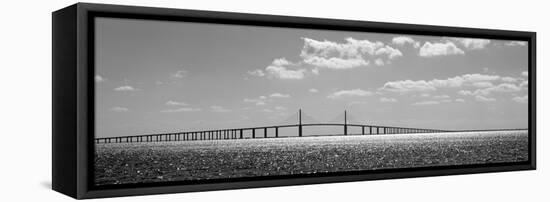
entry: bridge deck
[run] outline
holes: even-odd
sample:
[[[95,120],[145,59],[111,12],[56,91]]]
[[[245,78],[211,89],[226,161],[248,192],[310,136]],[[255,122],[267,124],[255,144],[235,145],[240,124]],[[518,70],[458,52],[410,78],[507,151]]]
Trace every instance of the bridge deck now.
[[[249,138],[257,138],[256,133],[257,130],[263,131],[263,138],[279,138],[279,129],[284,128],[297,128],[297,136],[293,137],[303,137],[303,127],[328,126],[337,126],[343,128],[343,135],[349,135],[348,130],[349,127],[361,128],[361,135],[398,134],[423,133],[459,132],[476,131],[474,130],[467,130],[457,131],[433,129],[402,127],[376,125],[354,124],[348,123],[348,114],[346,110],[343,112],[344,123],[302,123],[302,110],[300,109],[296,115],[298,115],[298,124],[278,125],[255,127],[208,130],[180,132],[157,134],[140,135],[130,136],[95,138],[95,143],[115,143],[138,142],[181,141],[208,140],[242,139]],[[244,133],[251,131],[251,137],[246,137]],[[268,135],[268,129],[274,130],[274,134]],[[503,129],[506,130],[526,130],[524,129]],[[488,131],[486,130],[476,130],[479,131]]]
[[[302,124],[276,125],[269,126],[223,129],[194,131],[169,133],[114,137],[95,138],[95,143],[116,143],[139,142],[181,141],[208,140],[242,139],[247,138],[243,133],[250,131],[252,136],[248,138],[257,138],[256,133],[257,130],[263,131],[264,138],[279,138],[279,128],[298,128],[297,137],[303,137],[302,127],[325,126],[339,126],[343,127],[343,135],[348,135],[348,128],[353,127],[357,127],[361,128],[361,135],[390,134],[428,133],[451,132],[457,132],[446,130],[417,128],[371,125],[337,123],[336,123],[307,123]],[[268,129],[274,130],[273,134],[268,135]]]

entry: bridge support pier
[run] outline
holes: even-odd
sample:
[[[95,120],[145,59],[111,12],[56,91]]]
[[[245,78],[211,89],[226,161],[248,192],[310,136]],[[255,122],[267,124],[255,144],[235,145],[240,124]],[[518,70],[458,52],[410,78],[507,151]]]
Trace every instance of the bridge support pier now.
[[[280,128],[276,127],[275,128],[275,137],[278,138],[279,137],[278,130]]]
[[[344,135],[348,135],[347,125],[344,125]]]
[[[298,133],[299,137],[302,137],[302,116],[301,109],[299,109],[299,129]]]

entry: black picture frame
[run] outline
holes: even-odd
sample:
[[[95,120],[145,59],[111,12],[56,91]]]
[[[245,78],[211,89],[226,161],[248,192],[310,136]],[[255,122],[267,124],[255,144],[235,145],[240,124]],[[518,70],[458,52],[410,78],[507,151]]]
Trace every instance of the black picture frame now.
[[[417,177],[527,170],[536,170],[536,32],[530,32],[404,24],[311,18],[191,10],[111,5],[101,4],[78,3],[52,13],[52,44],[53,48],[52,63],[53,86],[52,161],[52,189],[77,199],[186,192],[297,185]],[[237,25],[249,25],[277,27],[390,33],[482,38],[528,41],[529,60],[528,64],[529,98],[529,161],[525,163],[503,163],[480,165],[448,166],[429,168],[414,168],[303,175],[265,177],[242,180],[217,180],[193,184],[182,182],[106,187],[98,187],[91,183],[93,178],[94,140],[94,33],[93,18],[99,16],[139,19],[150,19],[172,21],[185,21]]]

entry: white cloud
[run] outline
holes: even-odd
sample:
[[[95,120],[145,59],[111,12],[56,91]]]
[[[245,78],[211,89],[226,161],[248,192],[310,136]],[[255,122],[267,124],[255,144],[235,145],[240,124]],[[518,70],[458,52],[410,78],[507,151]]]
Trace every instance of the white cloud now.
[[[350,108],[356,105],[363,105],[368,103],[365,101],[352,101],[350,102],[349,102],[347,107]]]
[[[416,102],[411,105],[416,106],[431,105],[435,105],[440,103],[437,101],[422,101],[420,102]]]
[[[181,69],[183,70],[179,70],[175,73],[171,75],[171,77],[176,78],[182,78],[186,76],[187,76],[188,72],[189,71],[185,70]]]
[[[312,88],[308,90],[309,92],[314,93],[320,92],[318,91],[320,90],[313,88]]]
[[[388,55],[386,56],[390,59],[394,59],[394,58],[403,56],[403,54],[397,49],[391,47],[387,45],[383,47],[376,50],[375,55]]]
[[[363,58],[352,58],[344,59],[335,57],[327,58],[315,56],[311,56],[311,57],[304,58],[304,62],[318,67],[323,67],[331,69],[349,69],[361,66],[365,66],[369,65],[369,62],[364,60]]]
[[[487,97],[480,95],[478,95],[475,97],[477,101],[484,102],[493,102],[497,100],[494,98]]]
[[[395,44],[402,46],[406,44],[410,44],[415,48],[419,48],[421,43],[416,41],[410,37],[404,36],[397,36],[399,37],[395,37],[392,39],[392,43]]]
[[[474,91],[466,90],[462,90],[458,91],[458,94],[467,96],[468,95],[474,95],[478,96],[479,95],[486,96],[492,94],[493,92],[506,93],[517,92],[521,90],[521,87],[514,84],[508,83],[501,83],[501,84],[494,86],[486,88],[481,89],[477,89]]]
[[[506,82],[513,83],[517,82],[517,79],[512,77],[502,77],[502,79],[501,77],[502,81]]]
[[[139,89],[133,87],[128,85],[124,86],[121,86],[113,89],[116,91],[138,91]]]
[[[106,80],[106,78],[105,78],[100,75],[96,75],[94,79],[95,79],[95,82],[100,83],[101,82],[105,82]]]
[[[385,64],[383,60],[379,58],[375,60],[375,64],[378,66],[383,66]]]
[[[231,112],[231,110],[229,109],[227,109],[221,106],[215,105],[211,106],[210,105],[210,109],[214,112]]]
[[[372,42],[368,40],[358,40],[351,38],[346,38],[346,43],[339,43],[326,40],[320,41],[303,37],[304,45],[300,55],[304,63],[324,68],[333,69],[349,69],[369,65],[371,59],[385,59],[384,63],[387,64],[392,60],[403,55],[399,50],[380,42]]]
[[[277,106],[272,109],[265,108],[260,111],[268,113],[274,113],[275,115],[271,117],[267,117],[270,118],[274,118],[278,119],[283,118],[280,116],[286,116],[287,114],[287,108],[282,106]]]
[[[528,96],[527,95],[523,96],[517,96],[511,99],[514,101],[520,103],[527,103],[528,101]]]
[[[381,97],[380,100],[380,102],[389,103],[393,103],[397,102],[397,99],[393,98],[391,98]]]
[[[515,85],[516,84],[506,83],[502,83],[498,85],[490,88],[485,89],[487,90],[495,92],[516,92],[521,90],[521,88],[520,87]]]
[[[265,74],[261,69],[254,69],[256,70],[249,71],[246,73],[252,76],[262,77],[266,75]]]
[[[281,111],[287,110],[287,108],[282,106],[276,106],[275,109]]]
[[[449,55],[460,55],[464,54],[464,51],[457,47],[453,42],[448,41],[444,43],[435,42],[435,43],[427,42],[426,41],[422,47],[421,47],[419,52],[419,56],[424,57],[431,57]]]
[[[490,81],[494,81],[499,79],[501,77],[497,75],[475,74],[466,74],[462,76],[464,80],[465,80],[469,82],[473,82]]]
[[[294,70],[290,70],[285,67],[272,66],[268,66],[266,69],[267,72],[275,78],[284,79],[303,79],[305,75],[305,69]]]
[[[160,112],[168,113],[185,112],[191,112],[202,111],[202,109],[200,108],[182,107],[184,108],[172,109],[163,110]]]
[[[460,98],[456,99],[455,98],[455,102],[463,102],[461,103],[465,102],[465,100]]]
[[[261,99],[252,99],[246,98],[245,97],[244,102],[250,103],[254,103],[254,104],[259,106],[263,105],[266,105],[267,104],[264,100],[260,98]]]
[[[528,86],[528,82],[529,81],[525,80],[521,82],[519,86],[521,88],[527,88]]]
[[[464,96],[473,95],[475,94],[471,91],[467,90],[461,90],[457,92],[459,94]]]
[[[490,82],[486,81],[482,81],[480,82],[476,82],[472,84],[474,87],[479,88],[486,88],[491,87],[494,85]]]
[[[279,58],[274,60],[270,66],[266,67],[266,71],[269,75],[270,78],[287,79],[303,79],[305,75],[306,69],[299,69],[295,70],[291,69],[285,66],[295,66],[297,65],[290,62],[284,58]]]
[[[276,98],[288,98],[292,97],[288,94],[274,93],[270,95],[269,96],[269,97]]]
[[[486,47],[490,42],[490,40],[484,39],[466,38],[450,38],[453,40],[458,42],[463,46],[468,49],[473,50],[482,49]]]
[[[355,89],[351,90],[343,90],[335,92],[328,96],[326,97],[333,99],[335,99],[343,97],[363,96],[367,96],[372,95],[372,92],[366,91],[359,89]]]
[[[528,77],[528,71],[524,71],[520,74],[523,76]]]
[[[401,92],[399,93],[418,91],[431,91],[437,89],[428,82],[423,80],[415,81],[409,80],[405,80],[403,81],[394,81],[385,83],[383,87],[380,89],[383,90],[393,92]]]
[[[461,87],[465,85],[474,85],[474,83],[490,81],[498,80],[502,77],[494,75],[474,74],[466,74],[464,75],[458,76],[445,79],[433,79],[428,81],[424,80],[419,80],[415,81],[409,80],[405,80],[386,82],[383,87],[380,88],[380,90],[403,93],[408,92],[412,92],[433,91],[439,88],[452,88]]]
[[[316,67],[312,69],[311,72],[316,75],[319,75],[320,71],[319,73],[319,69],[320,68]]]
[[[289,61],[285,58],[277,58],[279,59],[275,59],[272,63],[273,65],[278,66],[282,66],[293,65],[293,63]]]
[[[525,41],[508,41],[510,42],[506,42],[505,45],[508,46],[526,46],[527,44],[527,42]]]
[[[165,104],[169,106],[188,106],[188,104],[184,102],[181,102],[169,100],[169,102],[168,100]]]
[[[433,96],[434,99],[447,99],[451,97],[448,95],[436,95],[438,96]]]
[[[118,112],[125,112],[129,111],[129,109],[125,107],[114,107],[110,108],[111,111]]]
[[[517,92],[521,90],[521,88],[520,87],[510,83],[501,83],[499,85],[484,89],[479,89],[475,91],[479,91],[482,95],[487,95],[493,92],[500,92],[504,93],[511,92]]]

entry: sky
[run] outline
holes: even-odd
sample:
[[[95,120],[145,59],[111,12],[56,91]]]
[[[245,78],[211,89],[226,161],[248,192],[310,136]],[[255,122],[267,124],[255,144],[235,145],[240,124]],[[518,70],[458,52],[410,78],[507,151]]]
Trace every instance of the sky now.
[[[108,137],[201,130],[275,125],[295,122],[297,110],[302,108],[306,122],[343,123],[343,112],[347,109],[349,123],[444,129],[473,129],[528,128],[528,47],[527,42],[433,36],[409,35],[232,25],[109,18],[96,18],[95,63],[96,137]]]

